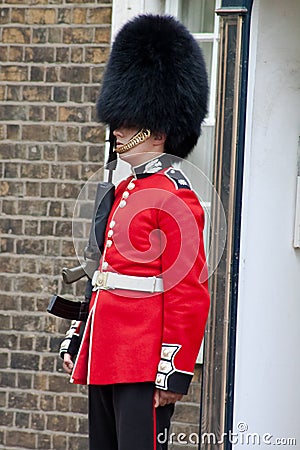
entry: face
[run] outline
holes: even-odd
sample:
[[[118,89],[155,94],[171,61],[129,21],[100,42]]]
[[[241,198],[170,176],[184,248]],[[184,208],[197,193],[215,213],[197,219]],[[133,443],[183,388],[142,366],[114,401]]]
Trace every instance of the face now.
[[[151,133],[151,136],[145,141],[137,145],[124,153],[120,153],[119,157],[123,160],[134,166],[141,164],[147,161],[164,152],[165,135],[161,133]],[[116,139],[116,151],[118,154],[118,148],[127,143],[128,143],[131,138],[141,130],[134,128],[121,127],[113,131],[113,133]]]

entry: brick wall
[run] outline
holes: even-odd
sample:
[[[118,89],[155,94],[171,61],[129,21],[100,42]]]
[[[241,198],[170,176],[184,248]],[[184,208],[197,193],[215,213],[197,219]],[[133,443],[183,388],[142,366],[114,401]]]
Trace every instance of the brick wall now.
[[[67,322],[47,315],[45,309],[52,294],[57,291],[83,295],[79,286],[69,288],[62,285],[60,270],[65,265],[72,267],[75,263],[71,227],[74,202],[83,183],[102,164],[104,131],[94,120],[94,103],[109,52],[111,12],[111,4],[92,0],[12,0],[1,1],[0,16],[1,29],[0,50],[0,139],[1,169],[0,200],[1,216],[0,299],[0,448],[87,450],[86,392],[84,388],[71,385],[61,369],[61,362],[57,356],[58,344],[67,327]]]
[[[84,285],[79,283],[70,287],[63,285],[60,274],[62,266],[74,266],[77,262],[74,252],[71,227],[74,204],[82,185],[102,165],[104,149],[104,129],[94,121],[94,104],[109,51],[111,11],[111,4],[93,0],[0,0],[0,156],[0,205],[1,215],[0,220],[1,246],[0,263],[0,447],[8,450],[21,449],[87,450],[86,388],[70,385],[66,375],[62,373],[61,362],[57,356],[59,341],[68,326],[68,322],[46,315],[45,310],[51,296],[55,291],[82,296]],[[199,368],[189,395],[177,408],[173,428],[176,432],[198,432],[200,373]]]

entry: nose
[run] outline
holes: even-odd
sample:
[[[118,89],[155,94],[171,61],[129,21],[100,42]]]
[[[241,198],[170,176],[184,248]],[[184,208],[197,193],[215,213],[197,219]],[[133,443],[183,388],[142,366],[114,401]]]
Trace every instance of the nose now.
[[[116,129],[113,131],[113,135],[116,137],[123,137],[124,135],[121,129]]]

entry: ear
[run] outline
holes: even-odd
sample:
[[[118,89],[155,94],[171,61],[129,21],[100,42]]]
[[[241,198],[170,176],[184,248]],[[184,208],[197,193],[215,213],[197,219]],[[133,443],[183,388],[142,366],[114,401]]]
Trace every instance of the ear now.
[[[166,140],[166,134],[158,132],[154,132],[153,135],[154,140],[153,141],[153,145],[156,146],[164,145],[164,144]]]

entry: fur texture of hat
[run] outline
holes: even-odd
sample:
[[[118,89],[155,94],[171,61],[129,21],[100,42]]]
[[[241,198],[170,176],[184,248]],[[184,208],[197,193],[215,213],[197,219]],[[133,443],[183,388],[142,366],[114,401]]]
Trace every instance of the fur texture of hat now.
[[[141,15],[126,23],[116,36],[104,76],[102,87],[97,103],[97,113],[100,121],[107,124],[113,129],[123,126],[137,128],[148,128],[153,131],[161,132],[167,135],[165,146],[166,152],[181,157],[185,158],[196,144],[201,132],[201,124],[207,112],[208,83],[205,65],[201,50],[192,35],[181,23],[171,16],[147,15]]]

